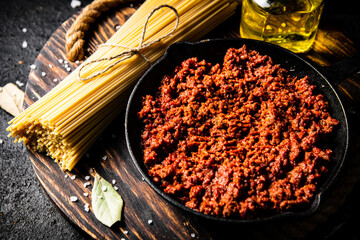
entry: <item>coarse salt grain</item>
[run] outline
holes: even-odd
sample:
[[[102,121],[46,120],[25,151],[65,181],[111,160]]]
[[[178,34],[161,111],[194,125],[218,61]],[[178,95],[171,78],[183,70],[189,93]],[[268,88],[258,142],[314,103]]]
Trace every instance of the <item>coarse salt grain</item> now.
[[[89,171],[91,173],[95,172],[94,171],[93,168],[90,168]],[[89,155],[90,157],[90,154]]]
[[[89,204],[85,204],[84,206],[84,210],[87,212],[89,212]]]
[[[195,233],[192,233],[189,235],[193,238],[195,238],[196,237]]]
[[[116,186],[114,186],[114,190],[117,191],[119,188]]]
[[[68,175],[66,174],[64,175],[65,179],[68,178]]]
[[[38,67],[34,64],[33,64],[29,66],[31,67],[30,68],[34,70]]]
[[[3,144],[4,140],[3,142],[3,139],[0,139],[0,144]]]
[[[114,178],[112,181],[113,186],[115,183],[116,185],[116,180]]]
[[[25,33],[27,32],[27,28],[22,28],[22,32]]]
[[[54,67],[50,64],[48,64],[49,68],[53,68]]]
[[[47,75],[45,74],[47,73],[43,72],[41,74],[43,77]]]
[[[69,72],[72,70],[70,69],[72,68],[68,67],[65,69]]]
[[[70,201],[74,202],[78,201],[78,198],[75,196],[70,196]]]
[[[129,231],[127,230],[125,230],[124,233],[126,235],[128,235]]]
[[[58,62],[62,64],[64,60],[62,59],[58,59]]]
[[[55,78],[54,77],[53,82],[57,82],[59,80]]]
[[[22,48],[27,48],[28,46],[28,44],[26,40],[24,40],[22,44]]]
[[[19,87],[21,87],[25,84],[17,80],[16,83]]]
[[[107,187],[105,186],[103,186],[102,189],[103,191],[107,191]]]
[[[77,60],[76,59],[75,64],[79,64],[80,62],[81,61]]]
[[[90,182],[85,182],[84,185],[85,188],[90,185]]]
[[[85,180],[89,180],[90,178],[90,176],[85,176]]]
[[[103,160],[107,160],[107,155],[106,155],[102,157]]]
[[[70,177],[73,181],[76,177],[76,175],[73,175]]]
[[[148,222],[148,223],[150,226],[153,222],[153,220],[149,219]]]
[[[80,7],[81,5],[81,1],[77,0],[72,0],[70,4],[73,9],[77,8],[75,7]]]
[[[87,197],[89,194],[85,192],[84,191],[83,196]]]

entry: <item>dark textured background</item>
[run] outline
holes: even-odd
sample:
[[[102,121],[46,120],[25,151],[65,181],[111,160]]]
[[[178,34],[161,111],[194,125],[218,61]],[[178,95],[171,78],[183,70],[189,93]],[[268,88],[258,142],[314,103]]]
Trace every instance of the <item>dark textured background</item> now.
[[[69,223],[53,205],[44,192],[37,180],[27,156],[25,147],[20,144],[14,144],[11,139],[6,137],[7,122],[13,118],[0,108],[0,138],[5,142],[0,145],[0,239],[84,239],[88,238],[83,232]],[[58,26],[82,8],[73,9],[70,5],[71,0],[0,0],[0,87],[9,82],[15,83],[19,81],[24,83],[23,90],[30,70],[30,66],[47,40]],[[330,22],[335,28],[339,29],[359,47],[360,43],[360,17],[359,12],[353,1],[345,0],[341,1],[326,1],[322,21]],[[358,221],[360,210],[359,203],[352,197],[360,195],[359,183],[342,208],[338,218],[338,229],[328,235],[330,239],[360,239],[360,226]],[[92,2],[88,0],[82,0],[82,7]],[[28,48],[22,48],[22,43],[25,39],[28,44]],[[23,33],[21,28],[26,28],[27,32]]]

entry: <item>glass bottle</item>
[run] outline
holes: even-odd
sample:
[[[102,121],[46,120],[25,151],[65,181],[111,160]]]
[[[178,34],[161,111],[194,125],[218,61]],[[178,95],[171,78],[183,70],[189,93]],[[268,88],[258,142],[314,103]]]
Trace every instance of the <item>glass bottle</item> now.
[[[296,53],[302,53],[308,51],[311,47],[314,41],[318,27],[324,3],[324,0],[243,0],[240,28],[240,36],[244,38],[248,38],[260,40],[273,43],[288,49]]]

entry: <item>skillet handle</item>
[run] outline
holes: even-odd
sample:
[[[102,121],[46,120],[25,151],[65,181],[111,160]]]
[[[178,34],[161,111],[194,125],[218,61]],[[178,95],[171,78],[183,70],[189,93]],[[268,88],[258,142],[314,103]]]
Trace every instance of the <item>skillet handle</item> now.
[[[337,85],[346,78],[350,76],[360,70],[360,53],[357,53],[333,65],[329,66],[325,66],[321,67],[321,71],[325,76],[332,84]]]

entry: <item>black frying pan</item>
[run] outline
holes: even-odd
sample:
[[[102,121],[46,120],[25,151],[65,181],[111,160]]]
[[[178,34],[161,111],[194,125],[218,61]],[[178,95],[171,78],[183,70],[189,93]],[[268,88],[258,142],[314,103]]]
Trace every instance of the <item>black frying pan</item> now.
[[[138,82],[134,88],[127,105],[125,123],[126,139],[128,148],[133,161],[145,180],[155,191],[167,200],[177,206],[193,214],[201,216],[210,219],[214,219],[227,222],[259,222],[286,217],[290,217],[307,216],[315,212],[318,208],[323,194],[335,180],[344,162],[348,146],[349,137],[347,117],[341,101],[333,87],[327,78],[316,68],[293,53],[277,46],[268,43],[247,39],[215,39],[192,43],[182,42],[171,45],[162,58],[149,69]],[[163,76],[167,74],[171,74],[174,70],[182,61],[192,57],[198,57],[199,60],[205,59],[209,62],[216,63],[221,63],[228,48],[239,48],[243,46],[245,43],[248,49],[252,49],[257,51],[262,55],[269,55],[275,64],[280,64],[282,68],[294,70],[289,72],[299,77],[309,76],[311,80],[311,84],[316,85],[318,92],[324,95],[327,99],[329,103],[331,116],[335,118],[340,122],[330,138],[330,147],[333,151],[333,163],[327,177],[321,185],[316,196],[307,210],[299,212],[284,212],[269,217],[247,220],[236,218],[226,218],[216,217],[197,212],[185,206],[169,195],[165,194],[148,176],[146,167],[143,161],[143,153],[140,145],[141,141],[141,132],[143,128],[143,123],[138,119],[137,114],[141,109],[142,97],[149,94],[154,95],[157,91]],[[335,84],[341,82],[338,78]],[[333,73],[341,73],[341,71],[335,71]]]

